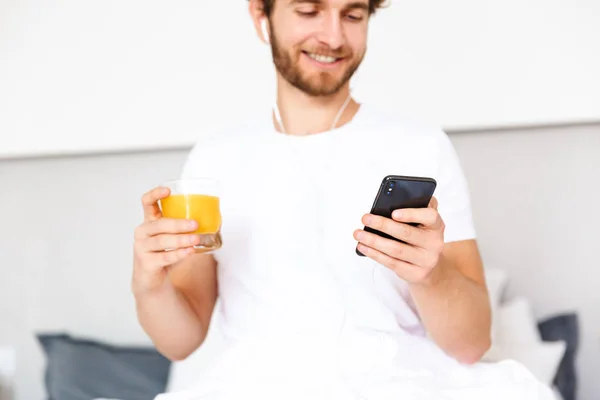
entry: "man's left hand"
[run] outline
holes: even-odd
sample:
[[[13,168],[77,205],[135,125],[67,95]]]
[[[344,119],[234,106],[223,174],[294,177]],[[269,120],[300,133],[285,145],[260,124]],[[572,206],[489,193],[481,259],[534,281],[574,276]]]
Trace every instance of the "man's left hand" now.
[[[391,219],[370,214],[365,215],[362,220],[365,226],[380,231],[400,240],[404,243],[382,237],[378,235],[362,230],[355,231],[354,238],[359,242],[358,249],[362,254],[391,269],[401,278],[410,283],[431,283],[434,270],[438,265],[444,245],[444,233],[445,225],[437,209],[438,205],[437,200],[434,196],[427,208],[394,210]],[[408,225],[411,223],[419,224],[416,226]]]

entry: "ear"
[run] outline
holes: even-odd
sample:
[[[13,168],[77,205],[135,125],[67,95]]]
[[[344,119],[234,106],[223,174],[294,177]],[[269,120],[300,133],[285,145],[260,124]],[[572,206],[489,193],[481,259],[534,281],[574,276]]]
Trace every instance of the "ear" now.
[[[262,0],[249,0],[249,12],[251,17],[257,34],[262,41],[268,44],[269,42],[268,21],[267,17],[264,12]]]

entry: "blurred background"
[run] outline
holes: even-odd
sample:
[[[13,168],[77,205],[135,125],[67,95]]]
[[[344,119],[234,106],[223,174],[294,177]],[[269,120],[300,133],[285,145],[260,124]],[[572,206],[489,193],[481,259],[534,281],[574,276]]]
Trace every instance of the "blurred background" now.
[[[162,181],[178,176],[190,146],[203,135],[270,110],[275,89],[269,49],[256,39],[244,0],[145,2],[137,0],[74,1],[0,0],[0,247],[0,384],[18,400],[47,398],[50,384],[66,377],[65,363],[75,365],[74,358],[51,359],[60,346],[73,345],[63,334],[83,339],[97,351],[92,361],[135,347],[151,350],[151,344],[138,325],[130,289],[133,229],[141,222],[140,195]],[[352,85],[357,100],[439,122],[449,134],[459,154],[470,185],[476,225],[486,268],[499,272],[497,314],[506,316],[521,305],[529,321],[516,318],[498,325],[517,333],[523,324],[536,324],[536,340],[518,334],[506,341],[507,355],[522,360],[547,378],[567,400],[576,385],[577,399],[592,400],[600,393],[600,302],[599,234],[600,108],[600,3],[596,0],[511,0],[393,1],[371,21],[368,54]],[[173,389],[174,369],[155,379]],[[559,355],[545,344],[558,341],[566,344]],[[40,340],[42,334],[55,335],[52,342]],[[137,375],[150,379],[153,375],[146,371]]]

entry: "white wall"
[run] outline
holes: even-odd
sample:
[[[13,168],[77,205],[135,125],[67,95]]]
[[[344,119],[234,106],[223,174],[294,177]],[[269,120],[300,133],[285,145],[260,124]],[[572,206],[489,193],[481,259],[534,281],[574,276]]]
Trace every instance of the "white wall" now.
[[[582,345],[579,351],[579,371],[581,378],[581,400],[596,400],[600,391],[600,382],[597,376],[600,369],[600,292],[597,287],[600,280],[600,260],[597,249],[600,238],[600,188],[598,174],[600,170],[600,124],[581,127],[490,132],[452,135],[453,140],[461,158],[472,190],[474,212],[482,253],[488,266],[495,266],[508,269],[511,279],[508,295],[526,294],[532,299],[535,312],[540,319],[556,312],[576,310],[580,314],[582,326]]]
[[[120,344],[149,342],[136,320],[133,300],[129,290],[132,256],[132,232],[142,216],[138,201],[144,191],[162,181],[179,175],[184,152],[77,158],[66,158],[0,162],[0,187],[6,188],[0,198],[2,214],[0,234],[1,261],[0,296],[0,345],[17,346],[18,400],[43,399],[42,380],[43,356],[32,334],[39,330],[67,330],[73,333]]]
[[[43,357],[32,336],[35,330],[68,330],[73,333],[117,343],[149,343],[136,321],[133,302],[129,290],[132,232],[141,217],[139,198],[143,192],[157,183],[178,174],[186,151],[61,158],[0,161],[0,209],[2,213],[0,236],[1,271],[0,288],[0,345],[17,346],[19,400],[42,399]],[[458,134],[451,135],[461,157],[471,186],[475,215],[482,251],[487,264],[507,269],[511,275],[510,295],[525,294],[532,299],[536,314],[541,318],[556,312],[575,310],[581,315],[583,333],[579,361],[581,380],[581,400],[593,400],[600,391],[597,374],[600,369],[600,292],[597,287],[600,277],[597,251],[600,193],[597,174],[600,169],[600,125],[591,126]]]
[[[197,132],[213,131],[225,120],[250,116],[272,104],[275,89],[269,50],[255,36],[244,0],[199,1],[195,0],[172,0],[168,2],[124,0],[40,2],[36,0],[1,0],[0,5],[0,133],[0,157],[56,153],[149,148],[190,145]],[[600,3],[596,0],[452,0],[392,0],[389,8],[381,11],[372,22],[368,54],[354,83],[358,99],[434,119],[448,127],[473,127],[574,121],[592,119],[600,122],[600,50]]]

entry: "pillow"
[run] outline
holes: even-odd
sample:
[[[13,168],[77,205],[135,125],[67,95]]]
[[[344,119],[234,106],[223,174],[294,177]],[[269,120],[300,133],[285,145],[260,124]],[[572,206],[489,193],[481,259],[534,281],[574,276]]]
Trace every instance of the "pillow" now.
[[[578,315],[574,313],[553,316],[538,324],[542,339],[548,341],[558,341],[562,340],[566,342],[566,349],[565,354],[560,364],[554,383],[556,387],[560,392],[564,400],[575,400],[577,392],[577,378],[575,362],[577,353],[579,346],[579,326]]]
[[[533,344],[541,342],[541,337],[536,320],[528,300],[522,297],[518,297],[502,305],[497,311],[497,320],[494,329],[494,337],[497,343],[507,344],[508,343]]]
[[[96,398],[114,398],[128,400],[146,400],[154,398],[158,394],[164,392],[171,362],[153,348],[137,347],[119,347],[89,340],[76,339],[64,334],[38,334],[37,337],[45,353],[47,360],[45,376],[45,385],[49,400],[88,400]]]
[[[542,383],[551,387],[557,373],[559,365],[565,352],[566,346],[565,341],[547,342],[542,342],[534,316],[528,301],[523,298],[517,298],[503,305],[498,309],[493,330],[492,346],[484,356],[483,361],[495,362],[508,359],[512,359],[518,361],[531,371]]]

